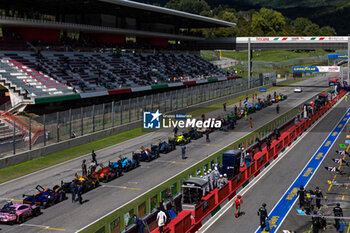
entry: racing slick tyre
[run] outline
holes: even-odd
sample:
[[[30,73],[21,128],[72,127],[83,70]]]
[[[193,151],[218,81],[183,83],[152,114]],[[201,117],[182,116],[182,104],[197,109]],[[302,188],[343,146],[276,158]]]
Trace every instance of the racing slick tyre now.
[[[18,223],[21,224],[24,222],[24,216],[22,215],[21,214],[18,218]]]
[[[35,216],[39,216],[40,214],[40,209],[38,208],[36,209],[34,209],[33,214]]]

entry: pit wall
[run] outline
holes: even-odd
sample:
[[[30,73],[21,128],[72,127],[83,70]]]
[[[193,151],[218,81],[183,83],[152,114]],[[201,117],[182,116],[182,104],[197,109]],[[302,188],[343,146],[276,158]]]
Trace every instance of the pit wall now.
[[[172,221],[172,224],[169,224],[169,228],[168,232],[178,233],[182,232],[194,233],[206,222],[213,216],[243,188],[251,181],[274,160],[278,158],[279,154],[289,146],[305,131],[327,111],[338,101],[332,101],[331,103],[327,103],[325,107],[321,109],[309,119],[305,119],[299,122],[297,126],[294,123],[294,119],[286,123],[286,128],[277,141],[276,139],[272,142],[270,150],[265,147],[262,148],[262,152],[257,152],[254,156],[254,161],[248,168],[246,167],[225,186],[219,190],[213,190],[206,199],[207,200],[196,206],[195,211],[181,211],[184,212],[181,216],[186,216],[182,218],[177,218]],[[193,217],[190,225],[188,224],[189,220],[187,217],[188,214]],[[342,92],[335,100],[339,100],[346,92]],[[255,144],[251,149],[257,149]]]
[[[147,223],[150,231],[156,229],[157,225],[155,220],[156,216],[156,208],[160,200],[167,201],[166,192],[169,188],[174,196],[181,198],[181,188],[182,180],[186,179],[190,176],[196,177],[201,175],[216,163],[221,164],[223,152],[229,149],[236,149],[241,145],[250,150],[256,149],[255,140],[258,136],[262,141],[264,147],[267,136],[271,138],[273,142],[269,151],[264,148],[262,152],[256,153],[254,157],[255,162],[249,167],[242,170],[240,174],[232,179],[222,190],[217,190],[207,196],[206,208],[203,208],[204,202],[198,206],[194,212],[181,211],[181,203],[177,202],[175,208],[179,210],[179,214],[177,218],[171,221],[167,228],[171,232],[195,232],[206,221],[213,215],[237,193],[240,189],[244,187],[267,166],[270,162],[278,157],[278,154],[294,141],[298,137],[314,122],[330,108],[337,101],[335,100],[329,103],[309,120],[301,120],[296,128],[294,121],[296,115],[301,113],[303,106],[298,106],[250,134],[218,152],[212,155],[208,158],[198,162],[190,168],[179,174],[169,179],[153,189],[126,203],[122,206],[104,216],[80,230],[77,232],[111,232],[115,233],[124,232],[130,233],[134,232],[138,232],[132,221],[129,221],[128,216],[137,215]],[[272,132],[276,127],[280,130],[281,136],[278,141],[274,140]],[[346,92],[342,91],[336,99],[340,99]],[[314,97],[308,101],[314,100]]]

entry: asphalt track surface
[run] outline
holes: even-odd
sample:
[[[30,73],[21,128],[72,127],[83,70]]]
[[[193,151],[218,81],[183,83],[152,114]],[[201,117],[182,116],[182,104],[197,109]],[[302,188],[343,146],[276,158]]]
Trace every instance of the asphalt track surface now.
[[[184,170],[193,164],[233,142],[278,116],[275,110],[275,104],[252,115],[253,119],[253,129],[249,129],[249,121],[240,120],[235,130],[228,132],[216,131],[210,135],[211,143],[206,143],[204,138],[193,141],[187,145],[186,160],[181,160],[181,152],[179,148],[173,152],[163,155],[158,159],[148,163],[141,163],[140,167],[127,173],[103,186],[84,194],[83,199],[87,201],[82,205],[71,203],[70,199],[42,211],[42,215],[31,219],[20,225],[10,226],[1,224],[2,232],[48,232],[64,230],[68,232],[73,232],[87,225],[102,216],[117,208]],[[68,181],[72,180],[75,172],[81,173],[81,163],[82,159],[91,160],[91,155],[86,155],[50,168],[0,185],[0,200],[14,199],[21,200],[24,193],[29,194],[35,193],[35,187],[38,183],[43,186],[52,188],[55,184],[59,184],[61,180]],[[110,160],[115,162],[120,154],[127,155],[142,146],[149,147],[151,142],[155,143],[158,139],[167,139],[171,132],[163,129],[121,143],[101,150],[97,152],[97,160],[106,164]],[[303,93],[293,93],[294,87],[284,87],[276,92],[287,94],[289,98],[280,104],[280,114],[287,111],[291,108],[300,104],[326,88],[328,79],[323,77],[309,79],[297,85],[303,86]],[[223,114],[223,110],[218,110],[206,116],[218,117],[218,115]],[[228,111],[233,110],[232,106],[228,106]],[[42,229],[47,227],[52,229]]]
[[[294,146],[292,150],[288,151],[280,161],[248,191],[242,196],[243,204],[240,209],[245,213],[238,218],[234,218],[234,210],[232,207],[227,211],[205,231],[218,233],[227,232],[241,233],[250,232],[255,232],[259,226],[259,219],[257,212],[262,203],[267,203],[268,214],[278,202],[285,192],[320,146],[339,121],[350,105],[344,101],[330,111],[328,115],[319,122],[299,143]],[[281,230],[296,230],[293,224],[303,224],[307,219],[304,222],[300,221],[289,222],[288,226],[282,225],[277,232],[284,232]],[[322,163],[317,173],[326,171]],[[340,138],[333,144],[339,148]],[[292,210],[288,215],[295,215],[296,211]],[[335,152],[335,146],[333,146],[329,152]],[[307,188],[310,186],[313,190],[315,187],[311,182]],[[327,157],[324,161],[329,165],[329,160]],[[318,175],[313,176],[317,179]],[[321,190],[324,187],[320,185]]]
[[[350,168],[345,164],[340,165],[334,162],[332,159],[339,159],[341,158],[348,162],[350,161],[350,156],[346,155],[342,156],[334,152],[337,150],[345,150],[348,148],[341,148],[338,144],[345,144],[345,140],[349,140],[345,137],[350,134],[349,130],[350,124],[349,122],[336,142],[330,150],[330,151],[311,181],[306,187],[306,190],[314,190],[318,186],[326,199],[321,201],[322,206],[320,211],[325,215],[329,215],[333,216],[333,209],[337,202],[340,204],[344,214],[344,217],[350,217],[350,193],[347,186],[332,185],[328,184],[328,180],[340,183],[350,183],[349,177],[350,173]],[[308,233],[312,232],[312,228],[311,217],[298,215],[296,209],[299,208],[299,199],[294,205],[279,230],[292,230],[301,233]],[[334,219],[327,219],[327,228],[326,232],[333,233],[337,232],[334,226]],[[325,169],[326,165],[328,167],[338,167],[345,174],[331,173]],[[344,232],[349,233],[350,231],[350,224],[349,220],[345,220]],[[349,103],[347,107],[350,107]]]

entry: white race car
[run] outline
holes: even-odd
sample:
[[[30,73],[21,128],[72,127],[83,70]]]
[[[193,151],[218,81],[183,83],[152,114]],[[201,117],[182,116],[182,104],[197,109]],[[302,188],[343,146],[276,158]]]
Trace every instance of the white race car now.
[[[296,87],[295,89],[294,87],[294,92],[297,93],[301,93],[302,92],[302,88],[300,87]]]

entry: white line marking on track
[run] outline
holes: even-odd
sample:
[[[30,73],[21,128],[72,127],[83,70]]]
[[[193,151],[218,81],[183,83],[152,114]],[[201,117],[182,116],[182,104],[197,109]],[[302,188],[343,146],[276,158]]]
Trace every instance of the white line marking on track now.
[[[41,225],[29,224],[21,224],[18,226],[24,226],[37,227],[42,227],[47,228],[51,226],[48,226]]]
[[[76,232],[80,232],[85,229],[94,224],[105,217],[113,213],[117,210],[125,206],[139,198],[152,190],[152,189],[143,193],[131,200],[127,202],[121,206],[113,210],[97,219],[86,226],[76,231]],[[222,149],[227,147],[240,140],[238,138],[237,140],[226,145],[225,145],[216,151],[210,154],[206,157],[198,161],[191,166],[184,170],[186,170],[195,166],[205,160],[210,156],[215,154],[222,150]],[[169,178],[154,188],[158,187],[162,185],[172,179],[178,175],[178,174],[175,175]],[[245,134],[240,137],[242,138],[250,134],[252,132],[249,132]],[[276,116],[276,117],[270,120],[270,122],[273,121],[279,117],[281,116]],[[312,97],[306,99],[314,98],[317,95],[313,95]],[[267,124],[269,122],[265,122],[261,127]],[[302,103],[298,103],[295,107],[300,105]],[[327,115],[330,111],[329,111],[325,114]],[[144,168],[144,166],[141,166],[141,168]],[[339,103],[341,102],[338,102],[335,106]]]
[[[277,159],[270,163],[270,165],[266,168],[255,178],[244,188],[238,193],[236,195],[240,195],[242,196],[247,192],[262,178],[286,155],[315,127],[338,105],[342,102],[340,101],[339,101],[332,107],[330,111],[327,111],[325,115],[324,115],[320,118],[310,127],[289,147],[280,155],[279,155]],[[224,214],[229,210],[233,203],[235,199],[235,197],[225,204],[223,208],[199,229],[197,232],[205,232]]]
[[[269,212],[272,213],[275,208],[276,208],[278,204],[282,199],[291,187],[295,182],[302,174],[302,173],[304,170],[308,165],[315,155],[316,154],[313,154],[309,161],[306,164],[302,169],[301,171],[287,189],[283,194],[279,200],[275,205],[274,208]],[[277,227],[275,231],[276,232],[278,232],[278,230],[283,223],[285,219],[288,215],[292,209],[298,199],[299,198],[296,198],[284,217],[282,219],[280,223]],[[331,147],[329,147],[327,152],[323,157],[321,163],[315,170],[312,174],[310,178],[307,182],[305,186],[306,187],[312,179],[314,175],[318,170],[326,156],[329,154],[330,150]],[[331,134],[328,134],[325,140],[321,143],[320,147],[315,151],[317,152],[321,148],[326,141],[330,135]],[[342,120],[339,120],[336,125],[330,132],[334,131],[338,125],[341,121]],[[335,139],[332,145],[332,148],[338,138],[340,134],[340,132]],[[258,228],[255,232],[255,233],[259,231],[260,227],[258,227]],[[341,102],[340,100],[337,104]],[[345,128],[344,126],[343,131]]]

